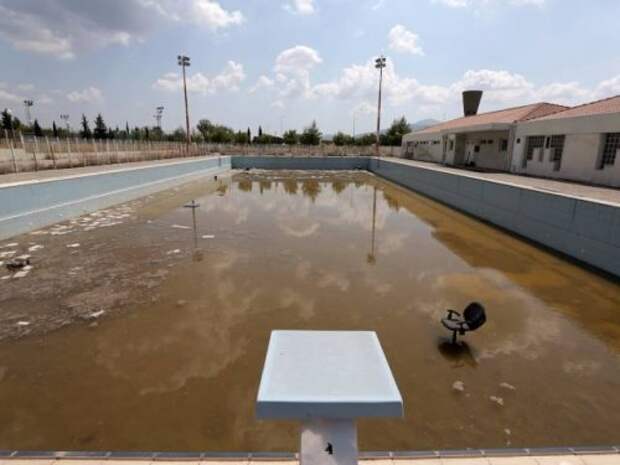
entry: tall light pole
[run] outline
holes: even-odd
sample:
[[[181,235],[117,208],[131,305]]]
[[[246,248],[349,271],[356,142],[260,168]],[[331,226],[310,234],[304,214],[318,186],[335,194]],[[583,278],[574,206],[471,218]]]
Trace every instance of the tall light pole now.
[[[186,80],[186,67],[191,66],[189,57],[182,55],[178,55],[178,65],[182,67],[183,78],[184,98],[185,102],[186,124],[186,128],[187,144],[189,145],[191,142],[190,125],[189,121],[188,102]]]
[[[12,110],[11,109],[7,109],[7,112],[10,116],[10,122],[11,136],[14,141],[15,139],[15,124]]]
[[[27,99],[23,101],[25,108],[25,115],[29,126],[32,126],[32,118],[30,109],[33,105],[35,101]]]
[[[386,58],[382,55],[375,60],[375,68],[379,70],[380,75],[379,84],[378,103],[377,118],[376,141],[376,156],[379,157],[380,155],[380,133],[381,115],[382,93],[382,88],[383,70],[386,66]]]
[[[161,129],[161,122],[163,115],[164,108],[163,106],[159,106],[156,108],[156,112],[154,116],[154,117],[156,121],[157,125],[158,128]]]
[[[69,122],[70,116],[69,114],[60,114],[60,119],[64,121],[65,123],[66,128],[67,132],[67,136],[69,136],[71,131],[70,130],[70,126]]]

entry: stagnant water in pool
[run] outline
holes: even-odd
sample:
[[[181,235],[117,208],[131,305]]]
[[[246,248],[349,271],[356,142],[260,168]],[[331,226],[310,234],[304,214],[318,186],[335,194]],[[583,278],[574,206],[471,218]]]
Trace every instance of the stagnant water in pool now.
[[[216,180],[205,179],[1,243],[3,258],[29,252],[33,268],[25,277],[0,279],[0,449],[273,451],[298,449],[298,431],[294,423],[256,421],[254,406],[269,334],[272,329],[376,330],[405,401],[405,419],[361,421],[360,446],[366,450],[611,444],[620,442],[620,286],[496,229],[364,173],[286,172],[246,172]],[[453,350],[439,321],[447,308],[461,309],[475,299],[487,307],[488,324],[467,337],[461,350]],[[182,206],[196,199],[195,230],[191,210]]]

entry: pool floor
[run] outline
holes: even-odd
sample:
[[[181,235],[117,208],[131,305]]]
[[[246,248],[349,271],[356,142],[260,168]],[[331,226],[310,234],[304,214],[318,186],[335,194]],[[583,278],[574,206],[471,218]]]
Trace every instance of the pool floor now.
[[[250,172],[198,181],[1,242],[0,261],[24,254],[31,255],[32,268],[21,279],[1,268],[0,279],[0,449],[111,450],[289,451],[298,449],[298,431],[294,423],[256,421],[254,405],[269,334],[272,329],[376,330],[405,401],[405,419],[361,421],[359,446],[364,450],[394,450],[592,445],[619,443],[620,432],[620,285],[460,213],[363,172]],[[485,304],[489,322],[478,331],[467,335],[456,350],[439,321],[448,308],[462,310],[472,300]],[[195,209],[183,207],[194,199],[200,205]]]

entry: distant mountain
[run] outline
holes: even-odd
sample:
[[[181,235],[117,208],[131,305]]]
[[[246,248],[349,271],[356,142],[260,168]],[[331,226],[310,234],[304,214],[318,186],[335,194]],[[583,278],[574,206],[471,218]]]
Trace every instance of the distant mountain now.
[[[441,121],[434,119],[424,119],[417,122],[410,124],[412,131],[416,131],[424,129],[435,125],[441,123]]]

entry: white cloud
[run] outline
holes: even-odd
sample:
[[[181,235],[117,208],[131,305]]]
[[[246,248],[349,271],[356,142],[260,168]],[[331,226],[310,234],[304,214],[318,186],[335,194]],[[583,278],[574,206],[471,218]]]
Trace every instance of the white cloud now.
[[[16,50],[51,56],[64,60],[71,60],[81,51],[115,45],[127,46],[136,41],[141,41],[165,22],[188,22],[215,31],[244,23],[244,17],[240,11],[226,11],[216,0],[107,0],[103,2],[89,1],[77,2],[73,0],[56,0],[52,2],[18,1],[4,0],[0,5],[0,37],[9,42]]]
[[[620,95],[620,75],[601,82],[597,87],[595,91],[596,98],[605,98],[617,95]]]
[[[284,9],[292,13],[302,15],[313,15],[316,11],[316,7],[313,0],[293,0],[292,2],[283,5]]]
[[[317,65],[322,63],[322,59],[317,51],[307,46],[298,45],[281,52],[276,58],[274,69],[276,76],[276,80],[279,84],[280,92],[281,96],[288,97],[302,95],[308,97],[312,97],[312,89],[310,83],[310,71]]]
[[[272,102],[270,106],[273,108],[278,109],[284,109],[285,107],[285,105],[283,101],[281,100],[277,100],[273,102]]]
[[[228,61],[223,71],[213,77],[209,77],[200,72],[195,73],[187,78],[187,88],[189,92],[199,93],[203,95],[212,94],[220,90],[233,91],[238,91],[240,84],[244,81],[246,76],[244,70],[243,65],[232,61]],[[154,89],[172,92],[180,91],[183,87],[183,83],[181,75],[175,72],[171,72],[164,75],[155,81],[153,85]]]
[[[164,17],[174,21],[178,21],[189,22],[204,26],[213,31],[244,23],[245,19],[240,10],[230,11],[223,8],[217,1],[211,0],[137,0],[144,6],[152,9]]]
[[[250,88],[248,92],[251,93],[255,93],[257,90],[265,88],[269,88],[273,87],[274,83],[275,83],[274,80],[265,75],[261,75],[258,79],[255,85]]]
[[[419,43],[419,36],[406,28],[405,26],[398,24],[393,27],[388,33],[389,45],[390,49],[398,52],[409,53],[415,55],[425,55]]]
[[[23,101],[23,97],[5,89],[0,86],[0,102],[5,103],[20,103],[20,105]]]
[[[103,102],[103,94],[101,90],[93,86],[91,86],[80,91],[75,91],[68,93],[66,97],[70,102],[75,103],[99,103]]]
[[[514,6],[532,6],[541,7],[545,5],[546,0],[432,0],[432,3],[438,3],[451,8],[463,8],[475,6],[487,6],[493,4],[506,4]]]
[[[375,113],[377,111],[377,107],[374,105],[368,102],[361,102],[352,109],[350,113],[352,115],[366,115]]]

